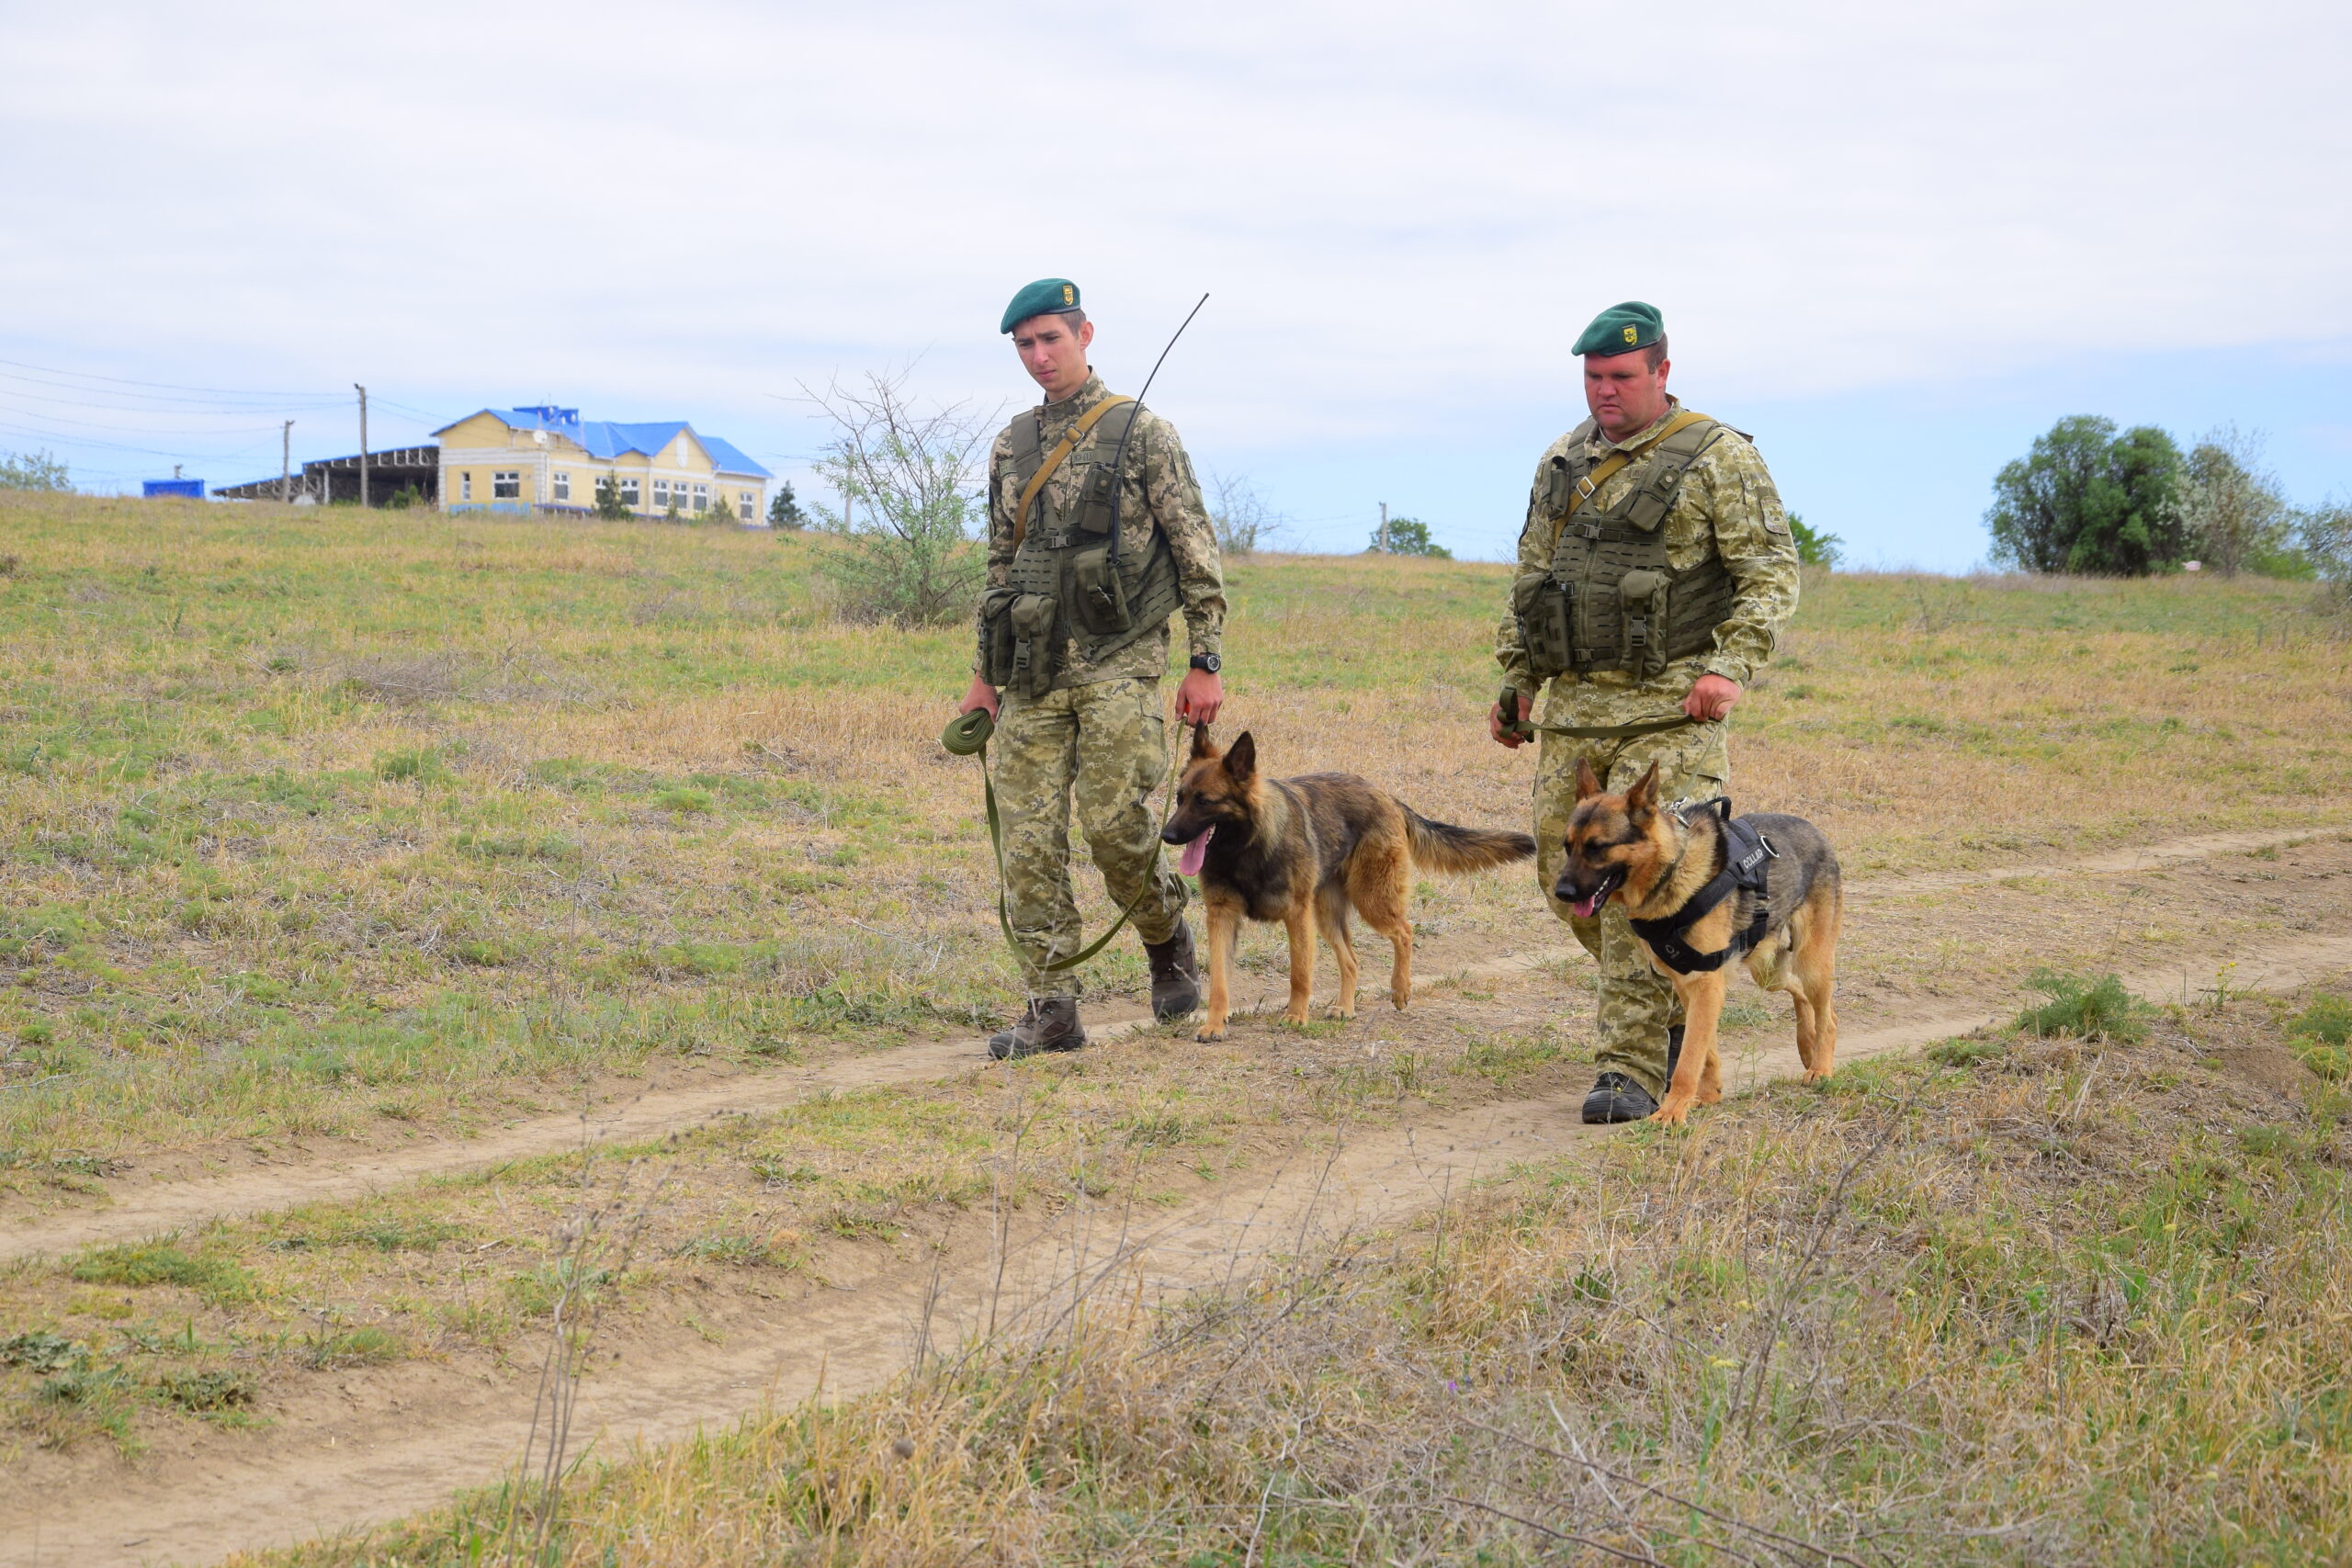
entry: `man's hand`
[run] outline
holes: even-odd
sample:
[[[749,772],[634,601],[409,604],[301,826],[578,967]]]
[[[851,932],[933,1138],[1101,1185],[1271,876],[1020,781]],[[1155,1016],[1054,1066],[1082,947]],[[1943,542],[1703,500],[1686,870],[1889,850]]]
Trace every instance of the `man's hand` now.
[[[1490,707],[1489,720],[1490,735],[1497,742],[1510,749],[1516,749],[1526,744],[1526,737],[1506,728],[1502,705],[1499,701]],[[1516,710],[1513,722],[1523,722],[1530,716],[1531,705],[1525,694],[1514,692],[1512,695]]]
[[[1704,722],[1720,720],[1725,717],[1742,694],[1742,686],[1727,678],[1715,674],[1702,674],[1694,683],[1682,705],[1683,711],[1691,718]]]
[[[958,710],[959,714],[967,714],[976,710],[986,710],[992,722],[999,716],[1000,696],[997,691],[976,673]]]
[[[1198,669],[1192,669],[1187,671],[1179,686],[1176,700],[1176,713],[1179,720],[1187,725],[1214,723],[1222,705],[1223,693],[1220,674]]]

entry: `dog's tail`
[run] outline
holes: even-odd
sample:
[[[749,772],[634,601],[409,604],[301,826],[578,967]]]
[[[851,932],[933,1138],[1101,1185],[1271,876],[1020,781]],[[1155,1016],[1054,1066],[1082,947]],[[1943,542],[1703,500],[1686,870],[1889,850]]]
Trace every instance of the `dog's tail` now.
[[[1532,858],[1537,850],[1533,838],[1524,833],[1466,828],[1426,819],[1408,807],[1403,808],[1409,833],[1412,859],[1417,866],[1443,874],[1465,874]]]

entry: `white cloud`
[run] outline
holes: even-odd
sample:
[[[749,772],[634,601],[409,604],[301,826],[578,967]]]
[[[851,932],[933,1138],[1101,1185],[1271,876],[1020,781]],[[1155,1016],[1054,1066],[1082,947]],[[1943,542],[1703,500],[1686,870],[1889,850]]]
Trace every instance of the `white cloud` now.
[[[1031,276],[1076,276],[1105,324],[1104,364],[1133,376],[1203,288],[1216,297],[1161,387],[1192,430],[1247,450],[1408,436],[1459,441],[1532,402],[1573,405],[1566,347],[1595,308],[1634,296],[1666,308],[1683,371],[1735,396],[1828,392],[2177,344],[2316,342],[2352,336],[2346,11],[2340,4],[1746,6],[1706,0],[1679,7],[1224,4],[1070,14],[1003,5],[612,6],[11,6],[12,84],[0,120],[12,215],[0,239],[0,290],[24,303],[0,355],[202,383],[337,387],[357,376],[467,403],[545,394],[628,415],[748,408],[797,380],[916,355],[943,392],[1021,394],[993,326],[1003,299]]]

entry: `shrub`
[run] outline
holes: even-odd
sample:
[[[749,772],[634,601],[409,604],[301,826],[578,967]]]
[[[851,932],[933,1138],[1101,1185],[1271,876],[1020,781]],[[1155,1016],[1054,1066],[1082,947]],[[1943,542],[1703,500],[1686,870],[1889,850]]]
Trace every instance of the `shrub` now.
[[[1374,530],[1367,553],[1385,553],[1452,559],[1451,550],[1433,542],[1428,524],[1417,518],[1399,517],[1389,520],[1384,530]]]
[[[2034,442],[2029,455],[2004,466],[1995,482],[1995,502],[1984,516],[1992,536],[1994,558],[2033,572],[2068,572],[2098,575],[2144,575],[2182,559],[2186,536],[2179,505],[2184,460],[2171,437],[2158,427],[2140,426],[2119,434],[2114,421],[2079,414],[2061,420]]]
[[[69,477],[68,466],[45,451],[32,454],[0,454],[0,491],[8,490],[69,493],[73,489]]]
[[[1842,558],[1842,537],[1835,534],[1812,527],[1798,513],[1788,513],[1787,520],[1802,564],[1834,570]]]
[[[2025,1010],[2016,1020],[2018,1030],[2040,1036],[2071,1035],[2082,1038],[2131,1042],[2144,1036],[2146,1005],[2131,996],[2116,975],[2110,973],[2095,979],[2044,968],[2028,980],[2028,988],[2047,998],[2043,1004]]]
[[[837,382],[811,398],[836,427],[814,466],[844,499],[841,513],[818,509],[819,523],[842,546],[821,558],[818,567],[836,589],[838,611],[845,619],[910,626],[950,624],[973,613],[982,581],[985,557],[972,538],[986,517],[982,494],[975,481],[984,462],[992,416],[977,414],[961,403],[921,410],[906,396],[904,375],[868,375],[864,390],[846,390]]]

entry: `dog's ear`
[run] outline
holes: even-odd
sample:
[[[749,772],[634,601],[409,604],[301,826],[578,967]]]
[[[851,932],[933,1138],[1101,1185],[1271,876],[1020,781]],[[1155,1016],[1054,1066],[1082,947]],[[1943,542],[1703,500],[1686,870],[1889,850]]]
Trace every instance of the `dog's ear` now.
[[[1193,761],[1215,760],[1220,756],[1221,752],[1210,734],[1208,725],[1204,722],[1193,726],[1190,760]]]
[[[1601,782],[1594,773],[1588,759],[1580,757],[1577,762],[1576,779],[1577,798],[1580,801],[1591,798],[1604,793]]]
[[[1625,795],[1628,818],[1638,826],[1645,823],[1655,813],[1660,784],[1658,766],[1654,761],[1641,778]]]
[[[1224,754],[1223,766],[1227,774],[1237,782],[1244,782],[1253,776],[1255,772],[1255,750],[1252,734],[1245,730],[1232,744],[1228,750]]]

